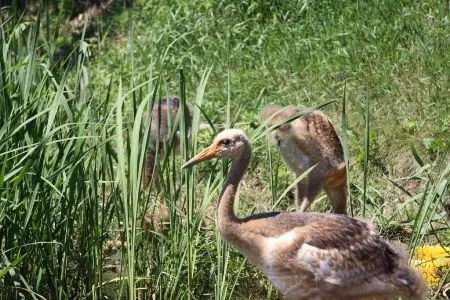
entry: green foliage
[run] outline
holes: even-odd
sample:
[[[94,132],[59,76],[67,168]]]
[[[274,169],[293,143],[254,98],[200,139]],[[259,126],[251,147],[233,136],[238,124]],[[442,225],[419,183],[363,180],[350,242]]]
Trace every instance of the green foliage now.
[[[43,295],[54,298],[69,298],[80,291],[84,293],[102,279],[97,270],[102,268],[102,246],[114,206],[110,204],[99,204],[99,179],[111,172],[112,162],[106,159],[112,148],[109,141],[100,139],[108,129],[100,120],[104,119],[105,105],[109,98],[103,99],[103,104],[96,104],[86,97],[87,74],[85,64],[87,58],[81,41],[76,53],[77,69],[70,73],[64,69],[53,69],[51,62],[51,49],[44,47],[47,43],[45,36],[40,30],[39,16],[36,22],[19,24],[13,27],[2,27],[2,79],[1,83],[2,99],[0,145],[2,177],[0,194],[2,201],[1,216],[2,266],[8,266],[11,261],[17,262],[20,257],[20,263],[4,275],[2,293],[9,299],[17,299],[23,296],[32,297]],[[100,156],[102,152],[106,153],[105,157]]]
[[[294,206],[287,189],[295,179],[265,138],[258,117],[261,106],[270,103],[315,106],[338,100],[322,108],[336,127],[342,117],[341,135],[348,161],[352,214],[372,219],[387,237],[398,238],[411,247],[425,243],[447,243],[450,230],[444,208],[449,200],[450,94],[448,87],[450,63],[450,36],[447,4],[441,1],[190,1],[136,1],[134,6],[96,21],[101,29],[98,37],[88,39],[85,31],[65,57],[59,50],[70,39],[60,32],[61,14],[52,16],[53,7],[32,18],[9,17],[2,12],[0,36],[0,296],[5,299],[34,298],[68,299],[77,298],[97,299],[106,294],[113,298],[197,299],[201,298],[238,299],[279,297],[259,272],[220,237],[213,221],[215,204],[228,164],[210,163],[185,171],[180,170],[181,164],[211,141],[215,133],[227,126],[241,127],[252,137],[253,159],[240,191],[237,207],[238,215],[247,215],[255,211],[290,210]],[[140,184],[146,141],[140,137],[148,132],[150,123],[141,122],[142,113],[161,96],[176,94],[194,106],[194,120],[191,135],[187,135],[182,111],[174,121],[174,128],[180,124],[181,154],[176,156],[171,150],[155,171],[160,173],[161,190],[141,191]],[[165,232],[144,230],[145,212],[159,209],[163,205],[167,206],[170,224]],[[105,249],[108,242],[117,236],[122,244],[115,256],[117,272],[106,271],[111,257]],[[327,201],[316,200],[311,210],[327,211]],[[211,129],[199,130],[200,123],[210,123]],[[346,108],[342,110],[344,88]]]

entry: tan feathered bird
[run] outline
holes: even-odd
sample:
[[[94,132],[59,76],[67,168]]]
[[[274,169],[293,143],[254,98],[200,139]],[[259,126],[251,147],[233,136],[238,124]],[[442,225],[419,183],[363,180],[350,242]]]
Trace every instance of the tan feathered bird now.
[[[158,161],[162,161],[165,159],[166,151],[166,147],[170,137],[172,127],[175,123],[176,117],[181,104],[181,102],[178,97],[164,97],[159,100],[161,101],[156,101],[151,112],[151,123],[148,138],[148,147],[146,153],[146,161],[141,188],[146,188],[150,182],[153,174],[154,174],[153,181],[158,188],[159,184],[159,175],[156,169],[154,173],[155,166],[157,166]],[[192,121],[192,113],[189,105],[186,105],[187,128],[190,132]],[[175,134],[173,144],[175,153],[179,153],[179,146],[180,142],[179,135]],[[149,114],[144,112],[142,125],[145,126]],[[155,157],[157,157],[157,161],[155,161]]]
[[[406,299],[420,299],[427,288],[419,272],[407,265],[407,253],[400,247],[386,242],[365,222],[342,215],[332,214],[289,212],[271,212],[254,215],[244,218],[236,217],[234,210],[234,200],[240,182],[251,158],[251,146],[246,136],[241,130],[231,129],[220,132],[211,145],[187,162],[183,167],[189,167],[202,161],[219,157],[230,159],[232,163],[217,205],[217,225],[222,236],[248,258],[252,263],[256,264],[278,290],[288,299],[328,300],[375,299],[398,296],[402,296]]]
[[[347,209],[347,177],[342,145],[332,125],[325,114],[317,110],[296,119],[270,132],[271,141],[277,146],[284,160],[297,177],[313,166],[317,164],[310,174],[296,185],[296,209],[303,213],[314,200],[323,188],[330,200],[333,212],[346,215]],[[275,105],[268,105],[261,111],[261,121],[269,127],[280,123],[302,112],[303,108],[292,106],[283,107]]]

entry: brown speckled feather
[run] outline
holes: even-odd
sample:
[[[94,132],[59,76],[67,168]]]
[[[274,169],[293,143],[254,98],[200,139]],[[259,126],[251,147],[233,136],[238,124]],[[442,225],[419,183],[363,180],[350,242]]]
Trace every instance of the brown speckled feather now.
[[[242,131],[235,129],[229,129],[220,133],[209,147],[203,150],[183,166],[188,167],[205,160],[217,157],[223,157],[233,160],[217,205],[217,226],[222,237],[234,246],[262,271],[277,289],[289,300],[329,300],[384,299],[388,297],[402,296],[406,299],[420,299],[426,290],[426,286],[420,274],[408,265],[406,251],[401,247],[384,241],[368,223],[342,215],[317,213],[285,212],[269,212],[238,219],[234,212],[234,201],[238,186],[250,162],[251,148],[249,141]]]
[[[326,116],[321,112],[317,110],[285,124],[270,133],[272,142],[277,145],[283,158],[291,169],[299,176],[313,165],[318,164],[309,176],[310,182],[306,180],[297,186],[296,203],[298,211],[304,211],[312,202],[323,187],[327,193],[332,203],[334,212],[346,214],[347,185],[346,180],[346,171],[342,145],[332,125]],[[305,109],[293,106],[282,107],[275,105],[267,105],[261,113],[261,118],[267,126],[277,125],[301,112]]]
[[[160,99],[160,106],[158,101],[155,101],[152,111],[152,117],[150,130],[149,137],[149,143],[155,143],[158,136],[161,146],[166,143],[171,129],[169,125],[173,126],[175,122],[178,111],[180,107],[181,103],[178,97],[164,97]],[[187,120],[187,125],[189,129],[191,126],[192,118],[192,114],[189,105],[186,106]],[[147,113],[145,113],[143,118],[144,124],[147,117]],[[178,140],[175,141],[178,143]]]
[[[242,220],[242,227],[241,232],[245,240],[253,240],[254,236],[261,243],[258,252],[248,254],[277,288],[290,300],[290,295],[297,295],[291,299],[347,299],[357,299],[368,296],[405,295],[412,297],[419,294],[419,300],[426,287],[423,282],[421,275],[407,264],[406,251],[397,245],[391,245],[382,239],[372,227],[365,222],[339,215],[331,214],[307,213],[278,213],[271,216],[265,215],[258,215]],[[240,245],[239,241],[235,241],[236,247],[244,253],[248,251],[248,244]],[[303,298],[298,295],[306,295]]]
[[[148,138],[148,147],[146,155],[147,162],[141,186],[143,188],[147,187],[153,173],[155,176],[154,181],[158,187],[159,181],[158,172],[153,172],[154,167],[158,163],[155,159],[156,151],[158,154],[158,161],[164,160],[166,154],[165,151],[165,147],[169,140],[171,127],[174,126],[175,122],[181,103],[178,97],[162,97],[159,101],[155,101],[154,105],[151,112],[151,123]],[[190,131],[192,120],[192,114],[190,106],[186,104],[187,127],[189,132]],[[175,153],[179,153],[179,145],[180,141],[177,135],[175,135],[173,144]],[[148,114],[146,111],[143,115],[143,119],[142,123],[144,127],[148,118]]]
[[[333,126],[326,116],[321,112],[316,110],[287,124],[276,131],[276,135],[274,136],[275,142],[282,139],[295,139],[301,148],[309,155],[313,157],[314,162],[320,162],[324,161],[328,163],[333,167],[341,167],[344,162],[343,155],[343,149],[340,141],[335,131]],[[297,114],[301,113],[302,109],[298,107],[292,106],[283,107],[275,105],[267,105],[261,113],[261,120],[268,120],[267,126],[271,126],[279,123]]]

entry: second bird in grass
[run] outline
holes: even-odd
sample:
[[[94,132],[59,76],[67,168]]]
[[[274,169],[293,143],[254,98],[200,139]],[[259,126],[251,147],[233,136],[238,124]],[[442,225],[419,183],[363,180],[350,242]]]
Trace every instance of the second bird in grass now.
[[[146,161],[141,188],[146,188],[149,184],[154,174],[153,181],[159,187],[159,176],[158,171],[154,169],[158,165],[158,161],[164,161],[166,154],[166,150],[168,143],[172,142],[172,143],[175,153],[179,153],[180,138],[178,132],[180,126],[175,128],[176,117],[182,104],[179,98],[175,96],[173,97],[163,97],[154,103],[151,113],[151,121],[148,137],[148,147],[146,153]],[[185,109],[187,131],[190,133],[192,121],[192,113],[189,105],[186,104]],[[148,118],[150,117],[146,111],[143,116],[143,126],[145,126]],[[172,141],[170,139],[170,134],[175,130],[177,131]],[[154,157],[158,157],[156,162]]]
[[[323,188],[330,200],[333,212],[346,215],[347,209],[347,177],[342,145],[332,125],[325,114],[317,110],[287,123],[270,132],[271,141],[276,144],[283,158],[291,170],[298,176],[313,166],[316,165],[309,175],[296,185],[296,209],[301,212],[305,211],[314,200]],[[261,111],[261,121],[268,127],[280,124],[284,121],[302,112],[303,108],[292,106],[283,107],[275,105],[268,105]]]
[[[234,203],[239,184],[250,162],[251,154],[251,146],[246,136],[241,130],[230,129],[219,133],[210,146],[198,154],[182,167],[188,167],[205,160],[221,157],[232,160],[231,167],[227,175],[217,206],[216,222],[221,235],[249,259],[252,263],[256,264],[278,290],[289,300],[341,300],[384,299],[388,297],[402,296],[406,299],[420,299],[427,288],[420,273],[408,265],[408,254],[402,247],[387,243],[365,222],[341,215],[321,213],[279,212],[269,212],[242,218],[235,216]]]

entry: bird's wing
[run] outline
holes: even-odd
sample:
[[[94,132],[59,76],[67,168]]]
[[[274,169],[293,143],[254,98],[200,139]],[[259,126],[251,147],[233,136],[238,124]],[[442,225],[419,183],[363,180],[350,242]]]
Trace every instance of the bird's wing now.
[[[301,226],[294,227],[283,235],[292,240],[290,243],[284,243],[284,247],[280,247],[271,253],[271,265],[269,277],[280,276],[295,276],[300,272],[310,273],[314,281],[345,287],[345,286],[362,284],[383,274],[392,273],[396,267],[398,259],[397,253],[384,241],[378,235],[367,223],[352,218],[330,215],[330,217],[321,217],[305,223]],[[282,240],[274,240],[277,244]]]

